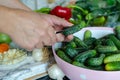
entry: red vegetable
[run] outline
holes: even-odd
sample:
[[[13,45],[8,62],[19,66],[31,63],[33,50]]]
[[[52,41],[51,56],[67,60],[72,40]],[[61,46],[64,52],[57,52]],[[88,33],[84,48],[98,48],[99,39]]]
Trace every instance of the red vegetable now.
[[[50,14],[55,15],[59,17],[64,18],[67,20],[69,20],[71,18],[72,14],[71,9],[66,7],[58,6],[57,6],[51,10],[50,13]]]
[[[9,45],[5,43],[1,43],[0,46],[0,53],[2,53],[8,50],[9,49]]]

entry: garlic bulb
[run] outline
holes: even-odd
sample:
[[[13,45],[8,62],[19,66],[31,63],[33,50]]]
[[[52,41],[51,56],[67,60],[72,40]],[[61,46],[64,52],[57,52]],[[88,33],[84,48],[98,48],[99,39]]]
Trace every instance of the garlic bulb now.
[[[32,52],[32,56],[34,59],[34,60],[39,62],[42,61],[47,61],[49,58],[49,52],[47,48],[43,48],[39,49],[34,49]]]
[[[50,78],[59,80],[63,80],[63,78],[65,75],[62,71],[57,65],[58,64],[53,64],[52,66],[48,68],[48,74]]]

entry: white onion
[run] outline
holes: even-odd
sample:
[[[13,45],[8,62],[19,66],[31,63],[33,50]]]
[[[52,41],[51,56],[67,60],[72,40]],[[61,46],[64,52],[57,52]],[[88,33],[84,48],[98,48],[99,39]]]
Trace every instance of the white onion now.
[[[65,75],[62,71],[57,65],[58,64],[53,64],[52,66],[48,68],[48,74],[50,78],[59,80],[63,80],[63,78]]]

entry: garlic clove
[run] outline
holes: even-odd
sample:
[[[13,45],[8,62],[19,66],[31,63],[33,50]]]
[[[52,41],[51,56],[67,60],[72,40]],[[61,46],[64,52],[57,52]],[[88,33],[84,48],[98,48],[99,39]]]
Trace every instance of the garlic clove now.
[[[41,61],[43,58],[43,53],[42,49],[34,49],[32,52],[32,57],[33,57],[35,61]]]
[[[47,62],[49,60],[50,50],[49,52],[48,48],[44,47],[46,48],[34,49],[32,52],[32,56],[35,61],[40,62]]]
[[[65,75],[62,71],[58,66],[57,64],[53,64],[52,66],[48,68],[48,74],[51,79],[53,79],[62,80]]]

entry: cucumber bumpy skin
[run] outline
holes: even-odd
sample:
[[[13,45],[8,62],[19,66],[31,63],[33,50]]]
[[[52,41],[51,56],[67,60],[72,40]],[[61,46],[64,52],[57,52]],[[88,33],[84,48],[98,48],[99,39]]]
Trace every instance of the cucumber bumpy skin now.
[[[105,53],[114,52],[118,50],[116,47],[117,46],[99,46],[95,48],[97,49],[97,51],[101,53]]]
[[[100,56],[98,57],[93,58],[89,58],[87,61],[87,64],[91,66],[98,66],[102,65],[103,61],[104,57],[105,59],[105,54],[100,54]]]
[[[97,55],[96,50],[89,50],[84,52],[83,52],[79,54],[76,56],[75,55],[74,61],[77,61],[81,63],[84,63],[87,58],[93,57]]]
[[[116,71],[120,70],[120,61],[115,61],[117,62],[111,62],[106,64],[105,66],[105,70],[110,71]]]
[[[84,64],[76,61],[73,61],[72,64],[79,67],[87,68]]]
[[[78,48],[79,47],[88,48],[88,47],[84,42],[83,40],[82,42],[82,40],[75,36],[74,36],[73,40],[76,44]]]
[[[74,25],[68,28],[63,30],[62,33],[63,35],[67,36],[76,32],[77,32],[86,26],[86,23],[82,21],[80,24]]]
[[[116,26],[114,30],[116,35],[117,35],[117,38],[120,39],[120,26]]]
[[[60,58],[69,63],[73,62],[72,61],[62,50],[57,50],[57,54]]]
[[[71,41],[69,42],[63,47],[68,48],[66,47],[76,48],[77,46],[74,41]]]
[[[82,40],[84,40],[88,39],[92,37],[92,32],[90,30],[86,30],[84,33],[84,39]]]
[[[110,35],[109,37],[114,43],[119,50],[120,48],[120,40],[116,37],[114,36],[116,35]]]
[[[120,53],[116,54],[113,54],[104,58],[104,63],[106,64],[110,62],[120,61]]]
[[[71,57],[69,58],[71,58],[75,57],[78,53],[78,51],[74,48],[68,47],[65,49],[65,53],[69,56]]]

